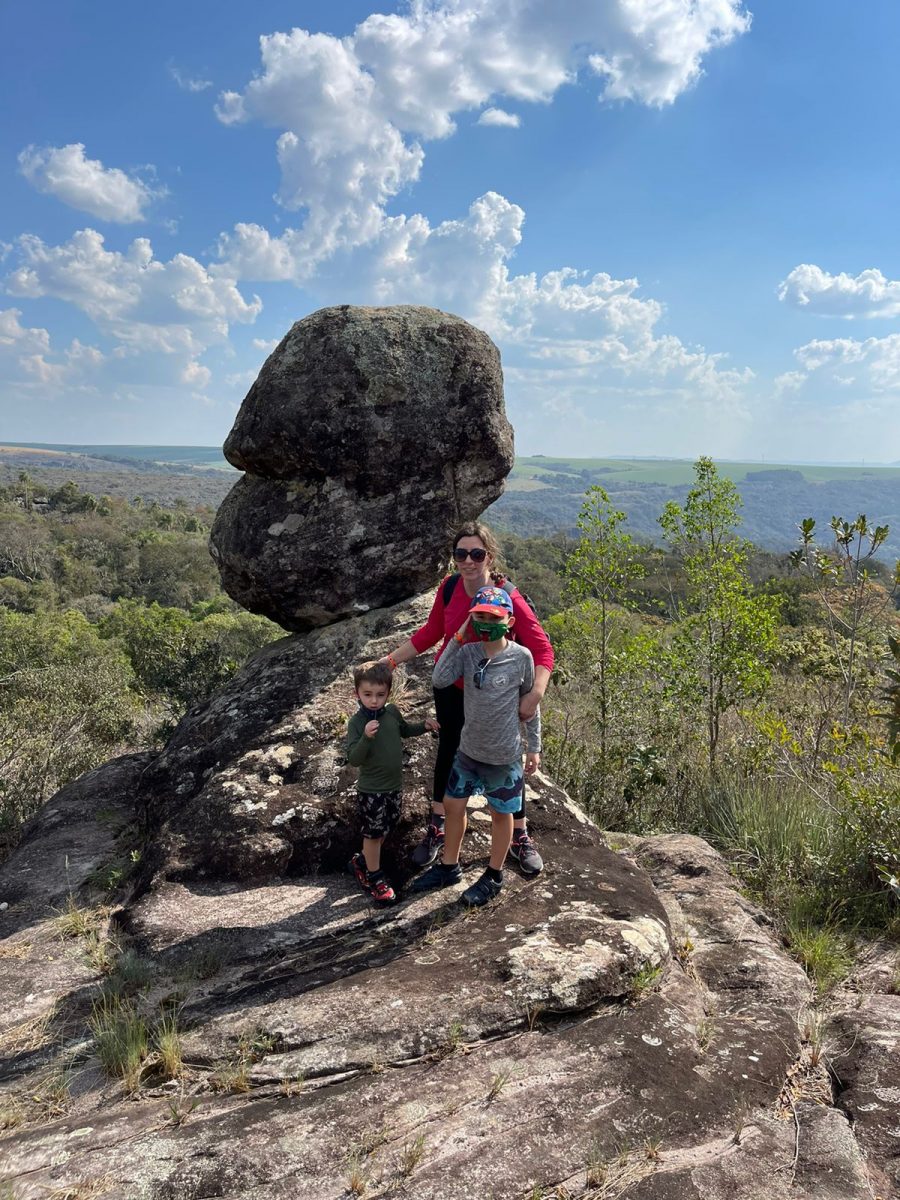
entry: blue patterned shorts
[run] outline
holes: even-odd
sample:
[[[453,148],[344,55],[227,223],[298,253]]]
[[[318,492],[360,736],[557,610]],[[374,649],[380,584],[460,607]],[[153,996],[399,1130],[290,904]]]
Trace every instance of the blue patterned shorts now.
[[[517,813],[521,807],[524,785],[524,775],[521,761],[503,765],[496,765],[477,762],[458,750],[454,758],[447,786],[447,796],[458,799],[466,799],[476,792],[484,795],[490,808],[499,813]]]

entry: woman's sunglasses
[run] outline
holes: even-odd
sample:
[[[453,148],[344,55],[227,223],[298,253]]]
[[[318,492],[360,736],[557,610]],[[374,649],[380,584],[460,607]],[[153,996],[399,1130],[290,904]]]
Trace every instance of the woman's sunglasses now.
[[[459,547],[453,549],[453,559],[458,562],[463,562],[470,557],[474,563],[482,563],[487,558],[487,551],[482,548],[467,549]]]

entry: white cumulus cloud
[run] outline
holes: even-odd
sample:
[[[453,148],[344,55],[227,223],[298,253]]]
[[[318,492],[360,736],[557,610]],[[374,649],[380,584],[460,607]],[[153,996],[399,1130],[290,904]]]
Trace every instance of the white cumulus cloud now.
[[[639,281],[565,268],[540,274],[513,272],[510,262],[523,235],[525,211],[495,192],[476,199],[464,218],[432,225],[422,216],[388,218],[376,243],[342,252],[321,266],[310,288],[321,302],[424,303],[458,313],[488,331],[502,349],[508,400],[514,423],[532,447],[543,445],[564,452],[564,446],[611,437],[619,449],[634,447],[638,421],[642,443],[659,436],[649,453],[688,452],[717,438],[715,452],[726,454],[751,418],[747,393],[753,372],[730,366],[725,359],[658,330],[665,311],[658,301],[640,295]],[[559,413],[566,413],[567,423],[559,425]]]
[[[210,372],[198,359],[209,347],[225,343],[232,323],[253,323],[262,308],[259,298],[245,299],[233,278],[221,268],[207,268],[190,256],[178,253],[169,261],[156,260],[148,238],[136,238],[124,253],[106,249],[102,235],[88,228],[75,234],[67,243],[52,247],[31,234],[18,239],[18,265],[6,279],[6,290],[14,296],[30,299],[48,296],[68,302],[86,314],[100,332],[115,343],[105,367],[124,379],[130,374],[142,381],[153,377],[201,388],[210,381]]]
[[[106,167],[99,160],[86,158],[84,144],[75,143],[60,147],[38,147],[31,145],[21,152],[18,158],[20,169],[25,178],[41,193],[52,195],[71,207],[88,213],[102,220],[118,223],[134,223],[144,219],[147,206],[164,192],[152,188],[139,178],[120,169]]]
[[[489,107],[483,111],[480,115],[477,123],[480,125],[518,128],[521,123],[520,117],[516,114],[494,107]]]
[[[106,249],[103,236],[93,229],[80,230],[65,244],[51,247],[34,235],[24,235],[18,242],[20,264],[9,276],[5,284],[12,295],[31,298],[51,296],[71,303],[86,313],[102,331],[127,345],[169,353],[184,350],[195,354],[211,344],[225,340],[231,322],[253,323],[261,309],[260,299],[245,300],[232,277],[225,272],[207,268],[189,255],[177,254],[166,263],[155,258],[149,239],[137,237],[124,253]]]
[[[277,197],[287,209],[306,209],[303,232],[295,233],[293,251],[317,263],[343,245],[357,245],[378,236],[386,203],[418,178],[424,157],[422,141],[450,136],[455,130],[454,116],[505,96],[520,103],[549,102],[560,87],[586,75],[599,82],[600,97],[656,105],[670,104],[699,77],[704,54],[747,31],[751,19],[738,0],[558,0],[552,6],[533,0],[413,0],[406,13],[369,15],[347,38],[295,29],[261,37],[261,72],[240,91],[223,92],[216,109],[220,119],[227,124],[256,120],[281,131],[275,144],[282,177]]]
[[[793,351],[797,366],[775,379],[774,399],[778,407],[773,412],[784,452],[799,459],[828,457],[836,461],[857,461],[862,458],[885,461],[900,459],[900,429],[896,417],[900,393],[900,333],[880,338],[857,339],[847,338],[813,340]],[[809,454],[810,444],[815,444],[815,454]]]
[[[94,376],[105,361],[105,357],[97,347],[83,345],[78,339],[74,339],[65,351],[58,353],[52,349],[49,332],[43,328],[32,328],[21,325],[21,310],[14,308],[0,310],[0,376],[6,383],[22,381],[57,387],[82,381]]]
[[[900,282],[887,279],[881,271],[875,268],[866,269],[854,277],[844,272],[833,275],[812,264],[801,264],[794,268],[779,286],[777,294],[781,301],[817,315],[849,319],[860,318],[893,317],[900,314]]]
[[[814,340],[795,350],[795,357],[808,378],[815,377],[817,386],[838,385],[842,387],[852,386],[863,394],[897,393],[900,389],[900,334],[892,334],[882,338]]]

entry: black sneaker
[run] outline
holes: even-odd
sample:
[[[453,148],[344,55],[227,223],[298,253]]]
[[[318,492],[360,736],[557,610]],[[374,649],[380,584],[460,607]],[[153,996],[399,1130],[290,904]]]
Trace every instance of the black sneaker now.
[[[461,867],[458,863],[448,867],[441,863],[435,863],[422,875],[412,881],[407,890],[411,893],[419,893],[451,886],[459,882],[462,877]]]
[[[527,831],[516,831],[509,850],[509,855],[517,861],[523,874],[527,876],[533,876],[539,874],[544,869],[544,862]]]
[[[502,888],[502,884],[493,879],[486,871],[477,881],[463,892],[460,898],[462,904],[468,908],[481,907],[498,896]]]
[[[420,867],[431,865],[439,856],[444,846],[444,829],[432,823],[427,828],[425,835],[413,851],[411,857],[414,864]]]

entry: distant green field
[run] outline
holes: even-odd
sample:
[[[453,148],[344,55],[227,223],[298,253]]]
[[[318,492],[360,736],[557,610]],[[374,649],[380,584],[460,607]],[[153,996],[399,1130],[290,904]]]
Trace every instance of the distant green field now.
[[[586,484],[579,473],[586,470],[617,487],[629,484],[659,484],[673,486],[688,484],[693,481],[693,461],[688,459],[565,458],[533,456],[517,458],[507,484],[507,491],[518,492],[538,491],[552,485],[542,480],[541,476],[552,478],[560,489],[583,491]],[[150,445],[13,443],[7,441],[6,446],[45,453],[49,456],[59,452],[111,459],[136,459],[148,462],[194,468],[233,470],[224,458],[219,447]],[[720,473],[739,485],[750,471],[796,471],[809,483],[858,480],[885,481],[900,481],[900,466],[847,466],[805,464],[799,465],[759,462],[733,462],[716,460]]]
[[[609,482],[618,486],[625,484],[661,484],[674,486],[692,483],[694,476],[692,459],[584,459],[535,456],[517,459],[507,485],[508,491],[527,491],[550,486],[536,477],[542,476],[558,478],[560,487],[565,488],[569,480],[575,488],[581,485],[580,472],[586,470],[608,476]],[[865,466],[799,465],[765,462],[734,462],[715,460],[720,473],[738,484],[744,480],[748,472],[769,471],[795,471],[801,473],[805,481],[812,483],[839,480],[900,480],[900,467]]]

